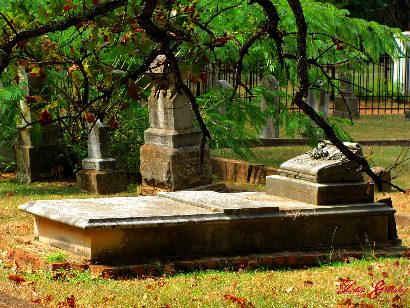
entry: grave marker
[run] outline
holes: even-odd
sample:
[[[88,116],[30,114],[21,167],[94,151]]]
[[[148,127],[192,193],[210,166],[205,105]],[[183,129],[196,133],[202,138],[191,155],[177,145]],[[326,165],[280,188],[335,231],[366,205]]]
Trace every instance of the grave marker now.
[[[121,192],[126,190],[126,178],[125,171],[117,169],[116,160],[110,157],[109,147],[110,135],[109,137],[110,127],[102,123],[99,120],[93,124],[88,135],[88,158],[83,160],[82,163],[83,170],[77,172],[77,183],[79,187],[87,191],[99,194],[108,194]]]

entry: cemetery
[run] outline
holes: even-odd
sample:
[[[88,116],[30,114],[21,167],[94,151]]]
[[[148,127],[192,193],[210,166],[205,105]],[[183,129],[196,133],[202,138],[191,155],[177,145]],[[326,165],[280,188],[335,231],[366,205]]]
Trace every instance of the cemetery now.
[[[407,307],[410,303],[410,171],[408,52],[408,31],[348,16],[344,7],[355,10],[348,5],[296,0],[274,2],[267,0],[214,2],[154,1],[127,2],[123,0],[69,1],[64,5],[35,0],[27,4],[12,0],[0,10],[0,154],[0,307],[223,307],[362,307]],[[393,27],[400,21],[386,19]]]

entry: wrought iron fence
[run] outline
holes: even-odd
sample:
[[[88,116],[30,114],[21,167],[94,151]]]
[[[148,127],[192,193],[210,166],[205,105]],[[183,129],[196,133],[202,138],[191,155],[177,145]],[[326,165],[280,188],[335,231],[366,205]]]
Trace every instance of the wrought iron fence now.
[[[351,67],[349,77],[352,83],[352,90],[359,101],[358,109],[361,114],[388,114],[403,113],[410,110],[410,56],[393,59],[388,56],[382,56],[379,63],[365,63],[358,67]],[[232,65],[224,64],[210,66],[203,73],[202,82],[191,83],[191,88],[196,95],[199,96],[207,91],[221,80],[224,80],[231,85],[233,85],[236,77],[236,68]],[[239,87],[238,93],[244,98],[249,100],[253,98],[252,94],[246,91],[246,88],[251,89],[259,85],[261,80],[264,76],[264,67],[261,65],[242,75],[242,80],[245,87]],[[297,107],[291,105],[291,98],[296,90],[293,85],[289,84],[281,89],[290,96],[281,98],[281,102],[291,109],[297,109]],[[332,112],[334,108],[334,97],[340,94],[333,89],[329,89],[330,98],[329,107]],[[339,72],[334,69],[331,73],[333,77],[339,78]]]

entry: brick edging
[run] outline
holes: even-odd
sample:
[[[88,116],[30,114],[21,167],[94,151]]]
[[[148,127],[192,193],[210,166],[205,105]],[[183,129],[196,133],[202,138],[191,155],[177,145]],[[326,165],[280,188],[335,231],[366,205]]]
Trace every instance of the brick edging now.
[[[163,261],[130,265],[97,265],[85,263],[73,262],[62,262],[48,263],[43,261],[42,256],[32,254],[24,248],[9,248],[7,256],[10,261],[17,262],[22,266],[28,267],[32,269],[47,269],[51,271],[68,270],[90,270],[93,275],[102,278],[114,278],[127,276],[136,277],[149,277],[154,276],[173,275],[177,273],[183,273],[209,269],[235,271],[250,270],[258,268],[269,269],[309,267],[339,261],[347,263],[359,259],[370,257],[405,257],[410,258],[410,249],[406,248],[393,246],[382,249],[377,249],[370,252],[353,250],[343,250],[299,251],[291,251],[266,254],[255,254],[246,256],[226,257],[209,258],[169,261]]]

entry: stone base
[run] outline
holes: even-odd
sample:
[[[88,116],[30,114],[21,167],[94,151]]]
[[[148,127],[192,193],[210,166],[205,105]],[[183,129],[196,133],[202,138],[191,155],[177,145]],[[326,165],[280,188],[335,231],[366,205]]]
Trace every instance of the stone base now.
[[[343,118],[348,118],[359,119],[360,117],[359,106],[359,102],[357,97],[349,96],[344,96],[344,99],[340,96],[336,96],[334,99],[334,111],[333,115],[336,117]]]
[[[266,193],[270,195],[274,195],[315,205],[331,205],[357,203],[364,203],[373,202],[374,198],[374,184],[362,182],[356,183],[315,183],[297,179],[276,175],[266,177]]]
[[[14,153],[16,165],[16,176],[18,181],[30,183],[35,181],[49,179],[54,177],[55,169],[61,167],[61,158],[60,156],[63,152],[62,148],[57,145],[46,145],[34,147],[33,146],[16,143],[14,145]]]
[[[146,144],[141,147],[140,153],[140,170],[142,177],[142,187],[153,187],[158,190],[165,191],[176,191],[191,188],[208,184],[212,182],[211,174],[211,167],[209,157],[209,150],[205,149],[204,160],[202,163],[200,158],[201,154],[200,146],[193,146],[178,148],[175,149],[151,144]]]
[[[298,249],[343,249],[347,247],[372,248],[376,245],[396,242],[394,215],[394,209],[382,203],[375,203],[320,207],[260,193],[223,194],[212,192],[183,192],[163,193],[156,197],[86,199],[80,200],[56,200],[32,201],[20,206],[20,209],[35,216],[35,236],[42,242],[71,251],[97,262],[152,262],[156,260],[190,258],[206,256],[210,257],[268,253]]]
[[[115,170],[111,169],[107,170],[95,170],[83,169],[77,173],[77,185],[82,189],[92,193],[101,194],[111,194],[126,191],[127,188],[125,171],[121,170]]]

